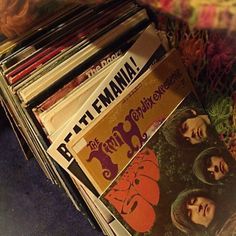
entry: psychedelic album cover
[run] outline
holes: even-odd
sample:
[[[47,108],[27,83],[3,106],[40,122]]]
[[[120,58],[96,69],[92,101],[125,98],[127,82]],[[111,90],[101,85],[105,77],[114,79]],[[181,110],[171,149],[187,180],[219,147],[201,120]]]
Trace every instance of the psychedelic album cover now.
[[[236,163],[219,137],[208,116],[194,95],[191,93],[186,98],[163,123],[163,124],[146,143],[125,169],[107,189],[100,198],[110,210],[122,223],[132,235],[160,235],[164,236],[179,235],[215,235],[219,236],[232,235],[236,235],[236,210],[235,197],[236,189],[235,180],[236,182],[235,173]]]
[[[192,89],[190,81],[182,64],[177,51],[173,50],[158,64],[148,71],[138,80],[124,92],[124,96],[112,107],[107,109],[104,113],[99,116],[99,120],[94,121],[84,132],[82,136],[71,141],[68,145],[70,151],[84,172],[88,177],[99,193],[102,193],[120,172],[130,161],[135,154],[143,145],[147,140],[152,131],[153,127],[158,127],[165,117],[169,115],[188,93]]]

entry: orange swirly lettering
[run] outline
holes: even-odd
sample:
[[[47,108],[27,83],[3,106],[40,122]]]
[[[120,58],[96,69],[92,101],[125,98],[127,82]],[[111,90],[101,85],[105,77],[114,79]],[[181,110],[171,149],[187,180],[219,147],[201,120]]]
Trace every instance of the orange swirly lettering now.
[[[145,148],[143,151],[139,152],[126,170],[122,175],[111,188],[105,196],[105,198],[119,213],[125,222],[134,230],[138,232],[142,233],[150,231],[155,222],[156,217],[154,207],[158,204],[160,197],[160,192],[159,187],[157,182],[160,177],[160,173],[158,165],[158,161],[156,156],[152,149]]]

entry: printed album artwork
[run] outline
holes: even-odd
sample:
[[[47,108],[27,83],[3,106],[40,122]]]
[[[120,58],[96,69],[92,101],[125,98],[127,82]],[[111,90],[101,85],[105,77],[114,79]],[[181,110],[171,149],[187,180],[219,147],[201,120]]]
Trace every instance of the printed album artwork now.
[[[86,129],[81,137],[77,136],[69,143],[68,147],[75,159],[84,171],[99,193],[102,193],[125,166],[146,141],[152,132],[153,127],[158,127],[162,122],[164,117],[168,116],[171,112],[188,92],[192,88],[182,63],[178,60],[179,56],[178,52],[174,50],[169,53],[161,62],[145,73],[137,81],[132,84],[114,106],[109,108],[93,123]]]
[[[95,1],[60,0],[26,1],[19,7],[20,0],[6,1],[0,9],[0,47],[1,71],[0,82],[2,102],[27,157],[35,156],[45,174],[52,182],[61,186],[75,205],[79,209],[89,218],[93,215],[105,235],[164,236],[236,236],[236,189],[235,184],[236,160],[236,59],[235,34],[229,34],[232,30],[235,22],[233,0],[221,1],[222,6],[209,1],[189,1],[188,5],[180,1],[130,1],[97,0],[98,6],[82,5],[83,2],[95,3]],[[198,25],[209,15],[208,24]],[[209,7],[209,3],[214,5],[215,13]],[[92,214],[86,213],[87,205]],[[173,8],[163,9],[172,4]],[[153,8],[143,8],[143,4]],[[105,59],[110,63],[103,65]],[[77,200],[78,195],[84,201]],[[191,28],[195,25],[201,29]],[[189,14],[179,15],[180,12]]]
[[[69,143],[78,140],[88,127],[91,129],[91,125],[99,118],[100,119],[103,111],[106,110],[106,107],[117,100],[128,86],[139,77],[140,73],[143,69],[156,53],[161,51],[161,55],[165,54],[165,50],[162,50],[162,44],[152,25],[149,25],[145,30],[132,47],[128,50],[119,63],[106,77],[94,91],[84,104],[81,107],[72,118],[63,128],[63,129],[47,150],[50,156],[58,163],[71,175],[79,180],[81,175],[81,170],[77,170],[78,165],[75,159],[68,149]],[[149,45],[142,45],[148,40]],[[126,74],[127,68],[129,72]],[[133,59],[135,63],[132,62]]]
[[[100,198],[110,210],[122,223],[132,235],[233,235],[232,232],[236,234],[236,209],[235,198],[236,194],[235,183],[235,161],[232,157],[223,143],[219,138],[215,129],[212,125],[209,117],[193,93],[190,93],[165,121],[126,167],[101,196]]]

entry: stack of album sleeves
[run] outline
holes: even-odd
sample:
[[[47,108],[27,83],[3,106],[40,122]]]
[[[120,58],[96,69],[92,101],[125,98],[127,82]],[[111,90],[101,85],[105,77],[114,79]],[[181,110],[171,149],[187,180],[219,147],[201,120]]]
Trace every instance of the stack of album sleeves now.
[[[201,103],[184,64],[179,51],[174,43],[178,37],[185,40],[186,34],[182,37],[180,28],[179,32],[170,30],[173,25],[169,19],[164,30],[150,10],[131,0],[117,1],[110,0],[98,5],[88,5],[78,4],[61,12],[46,23],[42,23],[33,30],[13,41],[4,41],[0,44],[1,58],[1,72],[0,83],[2,104],[18,138],[26,157],[34,156],[47,177],[54,183],[63,188],[77,209],[82,211],[87,217],[98,224],[104,234],[109,236],[148,235],[182,235],[189,232],[183,220],[186,215],[188,223],[195,224],[189,205],[194,205],[196,201],[184,199],[186,193],[190,195],[191,190],[181,191],[192,188],[194,193],[215,194],[220,192],[232,200],[234,195],[225,185],[218,185],[205,179],[207,174],[213,179],[213,173],[209,171],[216,159],[225,155],[228,159],[230,154],[216,129]],[[204,217],[209,216],[201,229],[201,233],[207,231],[214,221],[216,205],[209,201],[204,207]],[[228,175],[229,168],[227,163],[220,159],[218,167],[222,174]],[[211,153],[215,157],[207,162],[203,159],[206,153]],[[198,233],[199,228],[193,228],[193,233]]]
[[[90,6],[79,4],[63,11],[51,20],[37,27],[31,32],[13,41],[2,40],[0,47],[1,53],[1,77],[0,81],[2,100],[2,104],[18,138],[26,158],[34,156],[47,177],[54,183],[60,185],[66,192],[78,210],[88,212],[88,207],[93,214],[87,216],[95,218],[105,234],[114,235],[118,223],[114,223],[114,230],[109,224],[115,220],[108,212],[103,205],[94,204],[95,195],[85,187],[75,182],[47,153],[47,149],[60,132],[62,128],[85,102],[90,95],[98,86],[121,59],[143,31],[151,22],[145,10],[132,0],[110,1],[97,6]]]

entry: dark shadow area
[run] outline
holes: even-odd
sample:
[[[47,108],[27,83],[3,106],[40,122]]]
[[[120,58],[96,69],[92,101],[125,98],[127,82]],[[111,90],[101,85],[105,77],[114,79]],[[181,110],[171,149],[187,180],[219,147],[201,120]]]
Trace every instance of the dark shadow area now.
[[[1,144],[0,153],[0,235],[8,236],[25,235],[41,235],[77,235],[81,236],[86,235],[103,235],[100,231],[92,228],[86,217],[76,210],[72,203],[64,191],[57,186],[52,184],[46,177],[36,161],[32,158],[28,162],[24,157],[17,140],[4,113],[0,107],[0,146]]]

